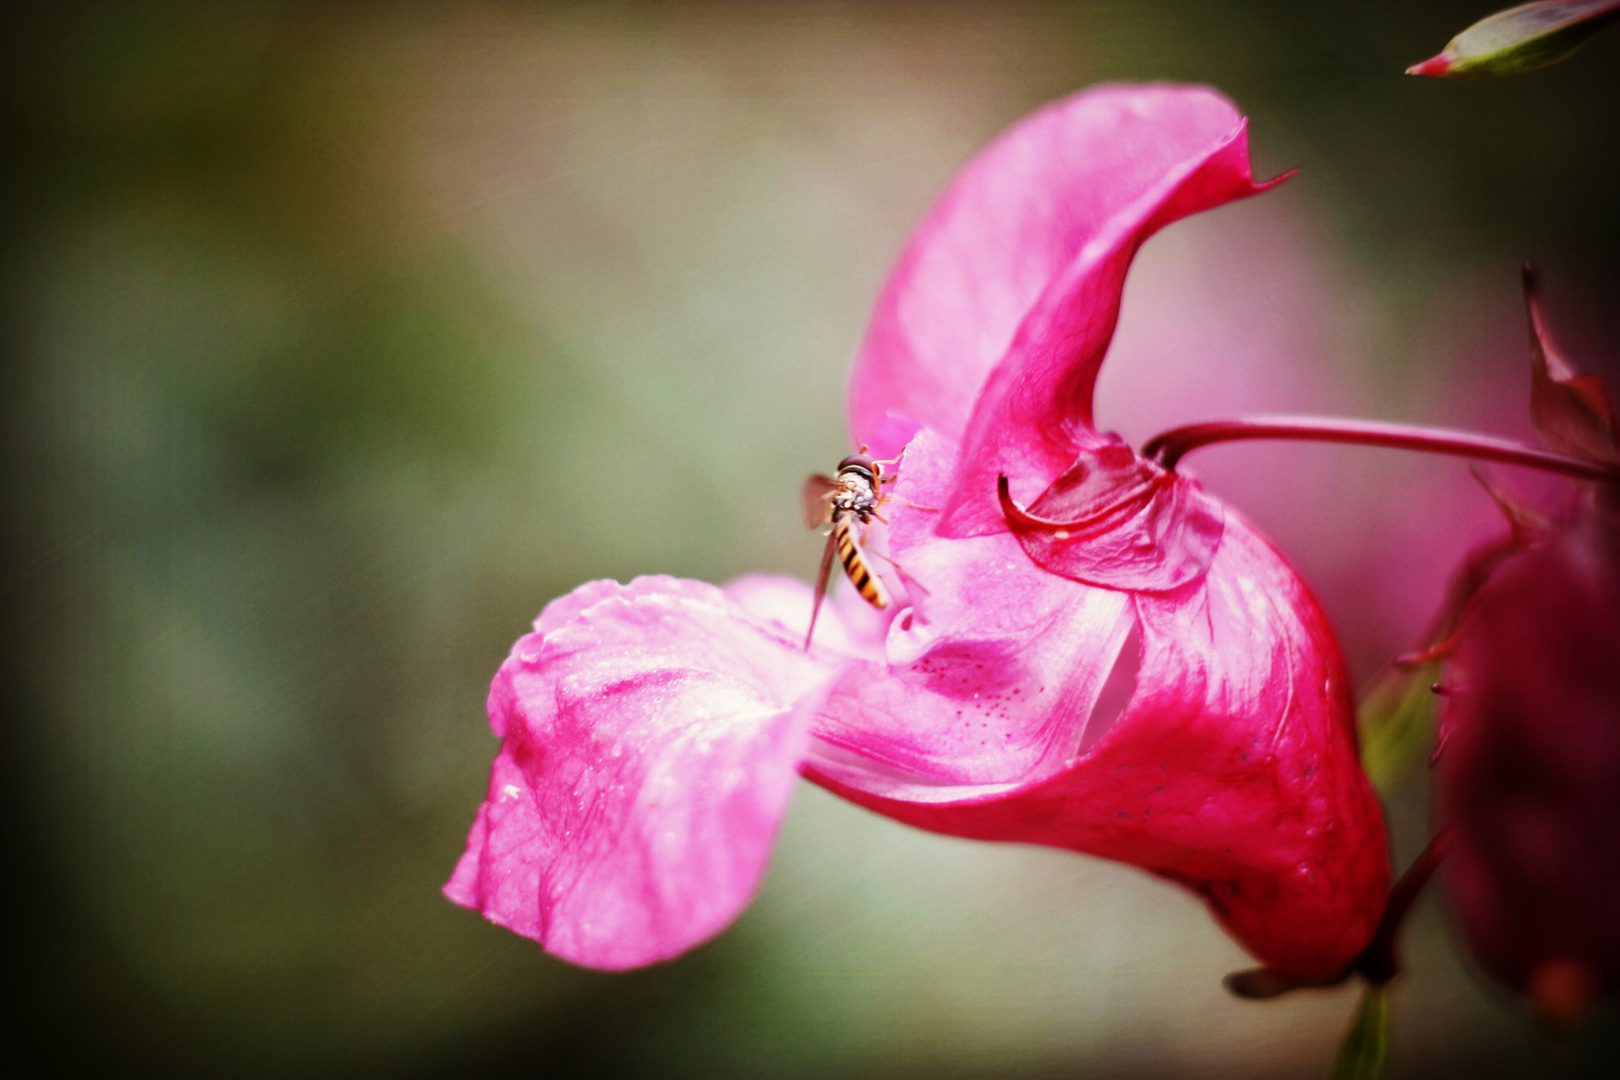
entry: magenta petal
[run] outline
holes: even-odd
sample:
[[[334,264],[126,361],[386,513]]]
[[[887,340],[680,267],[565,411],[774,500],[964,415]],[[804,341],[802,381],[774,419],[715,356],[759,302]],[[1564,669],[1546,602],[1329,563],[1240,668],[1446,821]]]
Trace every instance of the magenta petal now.
[[[539,903],[540,877],[548,849],[535,799],[509,745],[504,745],[493,763],[487,798],[479,809],[464,852],[444,890],[446,896],[460,905],[480,910],[489,920],[535,940],[543,940]]]
[[[1119,290],[1105,280],[1081,281],[1075,269],[1091,270],[1125,252],[1122,263],[1151,230],[1175,218],[1257,190],[1249,180],[1239,113],[1223,96],[1199,86],[1100,86],[1053,103],[1020,122],[975,157],[953,180],[915,232],[886,283],[858,355],[848,397],[851,433],[881,458],[897,453],[919,425],[961,440],[984,382],[1018,337],[1027,340],[1037,327],[1019,328],[1034,318],[1044,337],[1059,335],[1079,349],[1082,337],[1100,337],[1098,352],[1111,332]],[[1066,321],[1053,321],[1054,308],[1073,308]],[[1089,420],[1089,381],[1081,407]],[[1038,491],[1015,491],[1025,501]]]
[[[1032,560],[1044,569],[1077,581],[1119,589],[1165,591],[1197,579],[1209,567],[1224,531],[1224,512],[1219,502],[1205,495],[1196,482],[1143,459],[1112,435],[1101,446],[1087,451],[1028,508],[1020,508],[1011,498],[1006,477],[998,477],[998,500],[1004,518]]]
[[[804,755],[809,721],[832,669],[802,652],[790,636],[751,618],[711,585],[648,577],[626,587],[594,582],[541,616],[545,631],[523,637],[497,675],[490,696],[492,724],[507,736],[463,858],[445,889],[450,898],[544,944],[554,955],[588,966],[618,970],[669,958],[710,938],[733,920],[756,890]]]
[[[1157,89],[1106,99],[1120,132],[1152,148],[1129,174],[1135,183],[1111,189],[1120,197],[1110,215],[1076,243],[1070,261],[1057,267],[1020,322],[1006,352],[986,378],[964,433],[961,470],[940,531],[946,535],[977,535],[1006,528],[996,494],[998,475],[1008,475],[1014,500],[1025,506],[1074,464],[1078,455],[1103,443],[1093,428],[1091,403],[1095,379],[1116,325],[1126,271],[1139,246],[1161,227],[1182,217],[1265,190],[1252,180],[1244,121],[1227,101],[1207,91]]]
[[[815,721],[816,757],[829,770],[853,769],[883,785],[892,774],[903,775],[902,785],[1015,785],[1059,770],[1077,753],[1096,700],[1133,624],[1129,597],[1122,592],[1084,587],[1040,570],[1010,534],[956,540],[942,539],[927,530],[936,515],[923,508],[943,494],[955,461],[955,446],[926,429],[905,449],[887,541],[911,584],[911,603],[894,617],[878,661],[846,667]]]
[[[816,719],[814,733],[821,742],[842,748],[883,769],[896,769],[933,783],[977,785],[1019,783],[1056,771],[1076,754],[1104,682],[1131,628],[1129,596],[1120,592],[1081,586],[1047,574],[1031,563],[1010,535],[936,541],[907,550],[906,567],[927,592],[895,620],[885,645],[886,661],[846,668]]]
[[[1172,593],[1134,598],[1142,646],[1134,696],[1109,729],[1050,775],[1035,774],[1028,783],[988,789],[944,784],[932,775],[880,774],[814,749],[805,775],[864,805],[922,828],[982,839],[1039,843],[1122,860],[1183,884],[1204,897],[1220,920],[1256,957],[1281,970],[1315,978],[1338,973],[1369,940],[1381,911],[1389,880],[1381,812],[1357,761],[1347,683],[1328,627],[1313,599],[1281,558],[1235,515],[1205,577]],[[1101,592],[1050,575],[1054,589]]]

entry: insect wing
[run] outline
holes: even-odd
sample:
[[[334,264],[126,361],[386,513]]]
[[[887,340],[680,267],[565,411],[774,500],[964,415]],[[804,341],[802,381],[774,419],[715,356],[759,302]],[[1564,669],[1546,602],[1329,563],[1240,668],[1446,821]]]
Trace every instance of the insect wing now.
[[[836,534],[829,534],[825,548],[814,592],[813,606],[805,641],[805,651],[809,650],[819,610],[828,589],[831,571],[835,559],[837,538]]]
[[[802,494],[804,519],[807,528],[815,529],[828,524],[831,508],[830,498],[839,486],[836,480],[824,475],[817,474],[808,477],[804,484]]]

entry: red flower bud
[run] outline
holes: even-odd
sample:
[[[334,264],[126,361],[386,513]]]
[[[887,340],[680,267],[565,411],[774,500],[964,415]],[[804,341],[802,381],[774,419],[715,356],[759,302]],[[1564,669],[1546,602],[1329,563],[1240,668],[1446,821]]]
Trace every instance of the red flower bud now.
[[[1595,510],[1576,523],[1541,535],[1502,563],[1474,598],[1450,656],[1447,738],[1438,765],[1442,819],[1454,829],[1454,843],[1443,874],[1461,935],[1481,967],[1500,983],[1529,996],[1544,1020],[1562,1028],[1572,1022],[1586,1001],[1620,987],[1620,717],[1620,518]]]

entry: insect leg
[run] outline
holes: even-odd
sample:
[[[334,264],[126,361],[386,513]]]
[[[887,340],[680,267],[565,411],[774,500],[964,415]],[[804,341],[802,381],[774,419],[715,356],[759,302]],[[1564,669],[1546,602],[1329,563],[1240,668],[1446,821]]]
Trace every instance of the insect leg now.
[[[897,501],[920,511],[938,513],[940,508],[925,506],[914,502],[904,497],[898,495],[892,492],[888,492],[883,497],[881,501],[885,502],[891,500]]]
[[[878,557],[890,565],[902,578],[909,586],[913,586],[925,595],[930,594],[928,590],[900,564],[884,553],[872,549],[864,553]]]
[[[887,555],[874,549],[869,549],[865,547],[872,525],[869,520],[861,537],[861,550],[863,555],[872,555],[882,559],[897,571],[908,584],[914,585],[926,595],[929,591],[923,586],[899,564]],[[887,521],[874,513],[873,517],[887,525]]]

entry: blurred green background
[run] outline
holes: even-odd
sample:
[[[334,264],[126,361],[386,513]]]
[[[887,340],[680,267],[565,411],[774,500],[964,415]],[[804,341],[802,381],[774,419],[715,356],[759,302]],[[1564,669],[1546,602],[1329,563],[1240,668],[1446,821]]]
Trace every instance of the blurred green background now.
[[[802,785],[761,897],[731,932],[679,962],[619,977],[574,970],[440,898],[495,751],[482,712],[488,677],[543,602],[586,579],[665,571],[714,581],[757,568],[809,576],[819,545],[798,527],[797,483],[843,454],[842,384],[870,302],[910,226],[963,158],[1037,103],[1100,80],[1165,78],[1217,84],[1248,112],[1259,173],[1304,167],[1280,192],[1172,228],[1142,253],[1101,390],[1100,418],[1137,440],[1173,422],[1238,411],[1302,409],[1454,423],[1525,435],[1520,260],[1544,266],[1553,320],[1579,362],[1614,376],[1620,334],[1620,30],[1560,67],[1503,83],[1447,84],[1401,76],[1493,3],[730,4],[62,4],[16,9],[0,42],[7,152],[4,266],[5,826],[13,850],[11,1015],[25,1033],[5,1055],[37,1075],[674,1076],[1294,1076],[1320,1073],[1354,1002],[1347,988],[1256,1005],[1227,997],[1218,979],[1246,961],[1190,896],[1124,868],[1054,852],[973,844],[913,832]],[[1363,680],[1418,630],[1455,555],[1495,525],[1460,466],[1369,451],[1255,446],[1205,451],[1191,465],[1282,542],[1323,596]],[[1396,992],[1395,1076],[1601,1075],[1620,1047],[1612,1012],[1575,1048],[1540,1045],[1516,1009],[1467,973],[1431,897],[1409,932],[1410,973]],[[1400,859],[1422,845],[1427,793],[1416,774],[1390,803]]]

